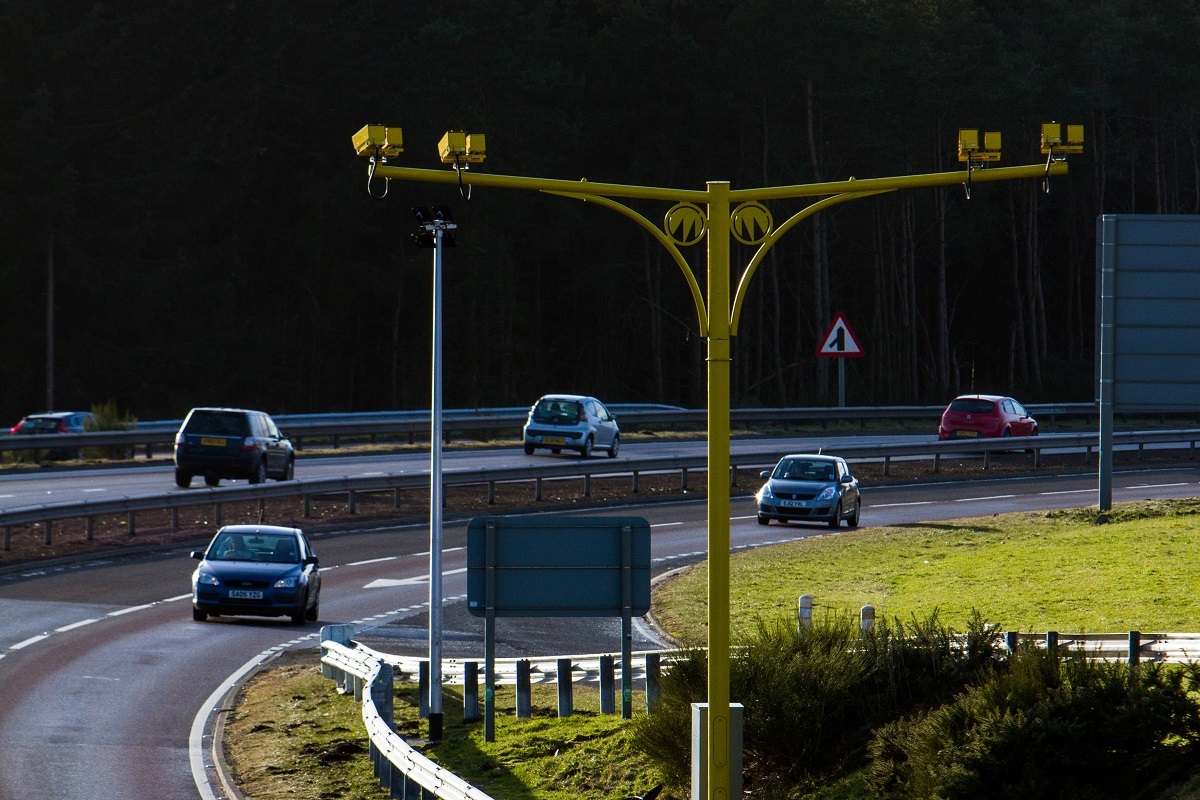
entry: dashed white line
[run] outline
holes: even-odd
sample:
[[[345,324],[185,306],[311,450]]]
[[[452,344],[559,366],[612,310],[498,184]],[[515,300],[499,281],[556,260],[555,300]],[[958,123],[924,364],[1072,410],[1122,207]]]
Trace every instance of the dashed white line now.
[[[50,637],[50,633],[43,633],[14,644],[9,647],[10,650],[19,650]]]
[[[934,501],[912,501],[914,502],[892,503],[887,503],[883,504],[877,503],[872,504],[872,508],[902,507],[909,506],[915,506],[930,505],[934,503]]]
[[[60,633],[65,632],[91,624],[101,621],[99,618],[92,618],[66,625],[55,629],[55,631]]]
[[[107,617],[115,617],[142,610],[153,607],[154,603],[150,603],[131,607],[107,613]]]
[[[82,489],[83,493],[91,493],[104,492],[109,491],[105,488],[90,488],[88,489]]]
[[[680,526],[686,524],[682,522],[666,522],[664,523],[659,523],[651,524],[650,527],[653,528],[663,527]]]
[[[1002,495],[978,497],[958,498],[953,501],[956,502],[967,502],[982,501],[1002,499],[1010,499],[1015,497],[1018,495],[1010,494]]]
[[[344,566],[359,566],[385,562],[395,560],[399,557],[396,556],[390,556],[348,563]]]
[[[1187,486],[1188,482],[1182,482],[1178,483],[1158,484],[1137,485],[1126,487],[1130,489],[1165,488],[1171,488],[1183,486]]]
[[[1052,491],[1042,492],[1040,494],[1045,496],[1056,495],[1064,495],[1081,493],[1092,494],[1097,492],[1097,488],[1090,488],[1092,489],[1069,490]]]

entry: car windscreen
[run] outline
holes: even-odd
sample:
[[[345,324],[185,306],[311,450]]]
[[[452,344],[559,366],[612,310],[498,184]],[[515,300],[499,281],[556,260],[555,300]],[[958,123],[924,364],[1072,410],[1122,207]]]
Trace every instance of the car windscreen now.
[[[815,461],[796,459],[789,459],[781,462],[777,467],[772,477],[777,479],[815,481],[834,481],[836,477],[836,468],[833,463],[826,461]]]
[[[210,410],[194,410],[189,417],[184,429],[184,433],[240,437],[251,436],[247,415],[237,412]]]
[[[214,541],[206,554],[207,560],[233,560],[275,563],[299,563],[300,559],[296,538],[291,535],[272,535],[229,533],[221,533]]]
[[[994,408],[994,402],[989,400],[960,398],[953,401],[950,405],[949,410],[963,413],[982,414],[991,412]]]
[[[578,401],[556,400],[549,400],[543,399],[534,407],[533,418],[535,422],[554,424],[561,424],[572,423],[579,419],[581,412],[581,405]]]

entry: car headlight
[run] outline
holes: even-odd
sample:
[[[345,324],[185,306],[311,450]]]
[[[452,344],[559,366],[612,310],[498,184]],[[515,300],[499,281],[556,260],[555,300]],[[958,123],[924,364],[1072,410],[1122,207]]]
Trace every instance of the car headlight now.
[[[206,585],[219,586],[220,583],[216,576],[208,572],[197,570],[193,576],[194,583],[198,585]]]
[[[298,580],[297,576],[289,576],[276,581],[273,588],[279,589],[286,588],[296,588]]]
[[[773,495],[769,483],[761,487],[757,495],[757,500],[760,501],[772,499]]]
[[[827,486],[816,498],[817,501],[824,501],[831,500],[838,496],[838,491],[836,486]]]

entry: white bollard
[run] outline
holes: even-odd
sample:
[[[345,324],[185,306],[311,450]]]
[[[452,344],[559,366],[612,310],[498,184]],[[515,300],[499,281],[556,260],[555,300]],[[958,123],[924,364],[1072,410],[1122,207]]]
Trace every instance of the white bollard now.
[[[861,628],[864,633],[873,630],[875,622],[875,608],[871,605],[864,605],[861,609],[860,615],[861,621]]]
[[[805,630],[811,630],[812,626],[813,600],[812,596],[807,594],[800,597],[798,603],[799,631],[802,635]]]

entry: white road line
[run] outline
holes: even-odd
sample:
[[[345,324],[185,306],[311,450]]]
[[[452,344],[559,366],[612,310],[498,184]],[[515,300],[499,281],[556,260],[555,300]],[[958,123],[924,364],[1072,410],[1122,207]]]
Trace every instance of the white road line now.
[[[185,600],[189,600],[193,597],[191,593],[187,593],[162,600],[159,602],[167,603],[180,601]]]
[[[89,489],[82,489],[83,493],[89,493],[104,492],[109,490],[106,488],[91,488]]]
[[[1158,488],[1170,488],[1183,486],[1187,486],[1188,482],[1182,482],[1178,483],[1158,484],[1135,485],[1126,488],[1132,490],[1135,489]]]
[[[9,646],[9,650],[19,650],[50,637],[50,633],[44,633]]]
[[[658,523],[649,525],[651,528],[664,527],[677,526],[681,526],[686,523],[680,522],[668,522],[666,523]]]
[[[871,507],[874,508],[900,507],[930,505],[934,503],[934,501],[913,501],[915,502],[893,503],[881,504],[873,503]]]
[[[144,605],[135,606],[107,613],[107,617],[115,617],[153,607],[154,603],[142,604]]]
[[[397,555],[396,556],[384,557],[347,563],[343,566],[357,566],[366,565],[385,562],[398,559]]]
[[[1064,495],[1082,493],[1093,494],[1097,492],[1097,488],[1091,488],[1089,489],[1052,491],[1042,492],[1040,494],[1045,496],[1058,495]]]
[[[954,502],[969,502],[1002,499],[1009,499],[1017,496],[1013,494],[1002,495],[978,497],[959,498],[954,500]]]
[[[65,632],[91,624],[101,621],[99,618],[91,618],[60,627],[55,629],[55,631],[60,633]]]

